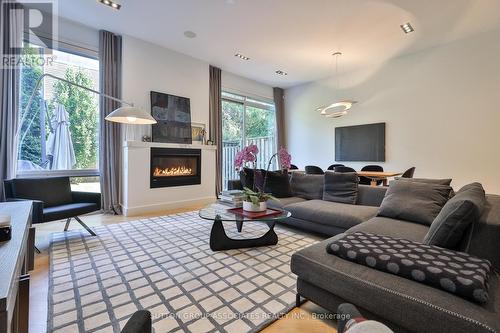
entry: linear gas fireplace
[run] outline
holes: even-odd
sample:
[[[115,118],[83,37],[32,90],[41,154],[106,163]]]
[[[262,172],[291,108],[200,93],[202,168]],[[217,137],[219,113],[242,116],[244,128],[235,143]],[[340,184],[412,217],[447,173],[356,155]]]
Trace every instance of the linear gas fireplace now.
[[[191,185],[201,184],[201,149],[163,148],[151,148],[150,188],[154,188]]]

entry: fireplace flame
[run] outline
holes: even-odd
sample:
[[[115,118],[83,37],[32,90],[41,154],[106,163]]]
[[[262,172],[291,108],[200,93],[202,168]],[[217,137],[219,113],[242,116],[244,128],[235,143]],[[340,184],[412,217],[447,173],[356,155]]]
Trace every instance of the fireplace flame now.
[[[193,175],[193,171],[192,168],[187,167],[183,166],[178,166],[180,167],[166,168],[160,168],[156,167],[154,171],[153,176],[158,177],[182,176],[188,176]]]

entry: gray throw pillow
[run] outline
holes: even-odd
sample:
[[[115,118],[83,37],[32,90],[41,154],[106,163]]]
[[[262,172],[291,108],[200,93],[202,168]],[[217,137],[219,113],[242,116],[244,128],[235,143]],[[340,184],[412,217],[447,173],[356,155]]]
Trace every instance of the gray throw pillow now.
[[[480,218],[486,200],[485,195],[485,191],[480,183],[472,183],[461,188],[454,197],[447,202],[439,214],[434,220],[427,234],[424,239],[424,243],[450,249],[454,249],[460,242],[466,229]]]
[[[434,184],[447,185],[451,185],[452,179],[440,179],[420,178],[410,178],[396,177],[395,180],[399,180],[412,182],[416,182]],[[452,198],[455,194],[453,188],[451,188],[449,198]]]
[[[323,196],[323,200],[328,201],[351,204],[356,204],[358,195],[358,188],[359,178],[356,173],[348,173],[326,172],[324,176],[325,182]]]
[[[395,180],[399,180],[413,182],[427,183],[431,184],[450,185],[452,181],[452,179],[440,179],[420,178],[410,178],[396,177]]]
[[[409,221],[426,225],[431,225],[433,221],[447,202],[451,188],[451,186],[418,182],[411,182],[398,180],[390,181],[389,187],[379,209],[378,216],[380,216]]]
[[[303,173],[299,172],[292,172],[291,180],[290,181],[293,195],[308,200],[321,199],[323,195],[324,179],[324,175],[307,175]]]

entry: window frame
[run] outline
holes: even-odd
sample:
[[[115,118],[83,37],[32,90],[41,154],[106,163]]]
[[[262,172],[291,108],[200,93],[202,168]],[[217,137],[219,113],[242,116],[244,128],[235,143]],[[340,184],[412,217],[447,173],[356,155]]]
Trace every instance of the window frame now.
[[[240,92],[234,92],[229,89],[223,89],[221,95],[221,99],[230,102],[237,103],[243,106],[242,136],[242,144],[246,143],[246,128],[247,106],[248,106],[273,112],[276,118],[276,109],[274,101],[270,99],[249,94],[243,94]],[[275,119],[274,133],[275,139],[277,136],[277,124]],[[275,154],[278,150],[277,144],[277,140],[275,140],[274,150]],[[240,99],[227,96],[223,95],[228,94],[235,96],[240,97]]]
[[[63,170],[18,170],[16,167],[16,178],[46,177],[100,177],[100,169],[85,169]],[[84,48],[68,42],[58,41],[57,46],[54,50],[67,53],[78,56],[100,61],[98,51],[87,48]],[[23,42],[29,43],[28,33],[25,32],[24,40]],[[100,118],[99,116],[97,128],[100,133]],[[16,142],[17,147],[16,152],[19,150],[19,142]],[[43,46],[31,43],[32,44],[43,48]],[[19,94],[23,93],[19,89]],[[42,37],[45,38],[50,39],[47,37]]]

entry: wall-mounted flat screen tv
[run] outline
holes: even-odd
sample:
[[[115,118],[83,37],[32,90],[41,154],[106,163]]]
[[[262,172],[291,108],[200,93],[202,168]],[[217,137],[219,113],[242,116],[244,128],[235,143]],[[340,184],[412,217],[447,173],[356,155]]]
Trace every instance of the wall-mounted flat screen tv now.
[[[376,123],[374,124],[370,124],[335,128],[335,161],[352,161],[375,162],[385,162],[385,123]]]
[[[151,115],[157,120],[157,124],[152,125],[152,141],[154,142],[192,144],[191,129],[190,98],[189,98],[151,91]]]

